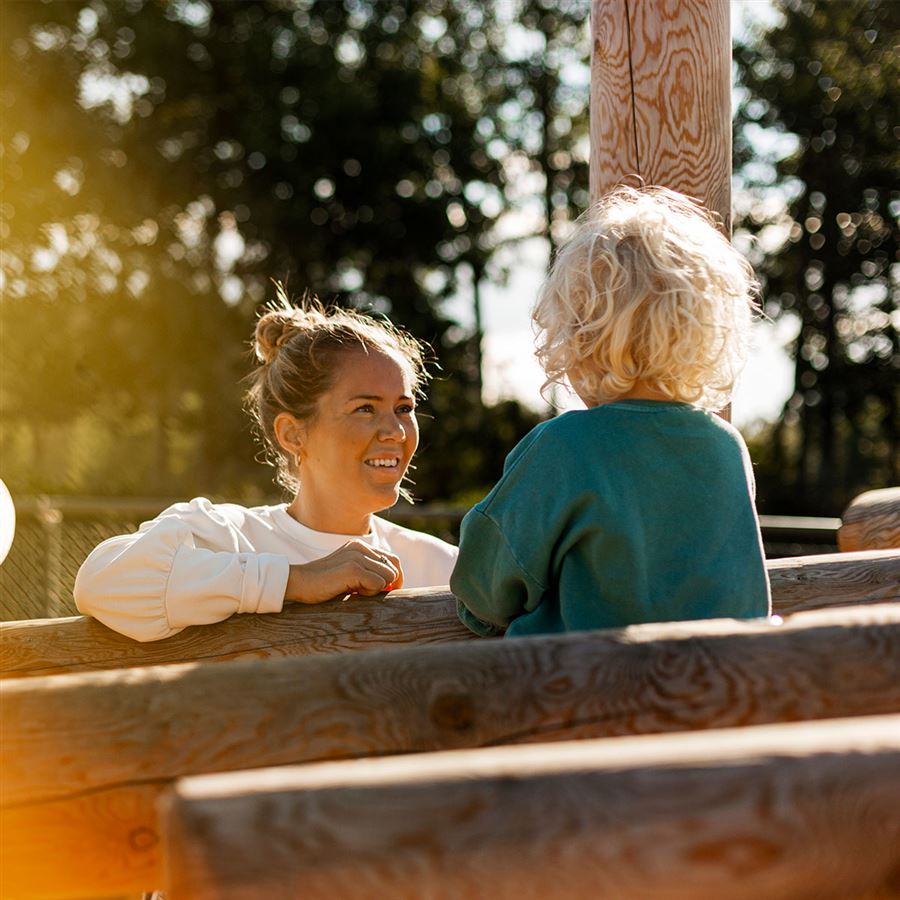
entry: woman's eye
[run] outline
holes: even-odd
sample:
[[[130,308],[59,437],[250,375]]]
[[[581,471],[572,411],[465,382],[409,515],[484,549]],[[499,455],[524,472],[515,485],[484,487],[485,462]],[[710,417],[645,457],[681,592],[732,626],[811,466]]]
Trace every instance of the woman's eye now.
[[[357,412],[374,413],[374,408],[372,404],[364,404],[358,407],[354,410]]]
[[[415,406],[408,404],[403,404],[395,410],[398,415],[412,415],[415,411]]]

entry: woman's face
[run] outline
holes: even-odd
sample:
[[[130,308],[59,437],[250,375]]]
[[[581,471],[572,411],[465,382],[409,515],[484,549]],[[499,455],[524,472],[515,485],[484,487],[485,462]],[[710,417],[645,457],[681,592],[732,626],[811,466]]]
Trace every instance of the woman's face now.
[[[318,399],[316,415],[300,424],[300,488],[291,510],[302,523],[316,530],[342,534],[363,534],[369,530],[369,514],[391,507],[398,500],[400,484],[418,444],[419,437],[415,409],[413,373],[404,359],[387,353],[359,348],[347,351],[338,358],[336,378],[332,387]]]

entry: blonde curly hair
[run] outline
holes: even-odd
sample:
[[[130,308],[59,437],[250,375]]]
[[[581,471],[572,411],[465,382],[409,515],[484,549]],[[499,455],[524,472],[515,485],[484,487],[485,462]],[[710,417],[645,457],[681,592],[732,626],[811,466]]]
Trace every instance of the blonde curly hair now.
[[[746,359],[758,285],[749,264],[719,231],[713,216],[690,198],[662,187],[634,188],[623,186],[613,190],[577,220],[575,232],[560,250],[543,286],[532,316],[536,329],[536,354],[547,376],[543,389],[567,380],[589,407],[611,402],[629,392],[641,380],[671,399],[718,411],[729,402],[734,383]]]
[[[276,482],[293,493],[300,486],[296,462],[280,445],[275,435],[274,422],[279,413],[287,412],[302,420],[315,418],[319,398],[333,385],[345,353],[355,350],[372,351],[393,355],[409,367],[414,391],[419,396],[429,376],[425,368],[427,345],[386,321],[377,320],[353,309],[324,306],[314,295],[306,294],[296,304],[290,300],[283,285],[276,282],[276,299],[265,307],[256,325],[252,349],[258,364],[246,379],[249,384],[243,403],[254,422],[266,461],[277,469]]]

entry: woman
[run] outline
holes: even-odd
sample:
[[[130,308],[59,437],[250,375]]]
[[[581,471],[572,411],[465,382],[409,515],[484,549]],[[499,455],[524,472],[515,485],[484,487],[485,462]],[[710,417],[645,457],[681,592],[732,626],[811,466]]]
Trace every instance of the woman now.
[[[133,534],[109,538],[93,551],[79,570],[74,591],[78,610],[141,642],[165,638],[193,625],[223,621],[233,613],[279,613],[285,601],[315,604],[349,593],[372,596],[392,588],[447,584],[457,549],[437,538],[400,527],[373,515],[398,501],[402,482],[419,440],[415,404],[426,376],[421,345],[404,332],[349,310],[324,310],[315,300],[293,308],[279,289],[280,304],[263,315],[257,324],[254,345],[258,362],[246,399],[279,482],[294,493],[291,503],[251,508],[199,499],[173,505]]]

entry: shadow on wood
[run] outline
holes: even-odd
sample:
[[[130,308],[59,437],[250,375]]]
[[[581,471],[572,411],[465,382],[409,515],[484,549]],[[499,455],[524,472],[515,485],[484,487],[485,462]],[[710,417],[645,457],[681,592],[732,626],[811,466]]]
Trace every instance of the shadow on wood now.
[[[394,592],[380,599],[354,599],[311,607],[291,603],[278,615],[237,615],[222,623],[191,628],[167,640],[143,644],[117,634],[96,621],[83,617],[0,624],[0,673],[7,678],[195,661],[229,660],[240,657],[300,656],[412,644],[441,643],[470,639],[474,636],[456,619],[454,598],[444,589]],[[770,561],[767,565],[772,586],[774,611],[780,615],[830,606],[900,601],[900,550],[887,552],[800,557]]]
[[[637,626],[624,630],[498,641],[477,641],[295,659],[236,661],[229,665],[181,665],[14,680],[0,684],[0,701],[4,895],[103,896],[159,886],[160,849],[153,803],[165,785],[180,776],[313,761],[528,742],[703,729],[900,711],[900,604],[801,613],[781,624],[727,620]]]
[[[593,900],[598,897],[738,900],[896,896],[900,888],[900,716],[723,730],[700,735],[631,738],[327,764],[185,779],[167,800],[164,817],[171,900],[253,900],[257,897],[359,900],[371,898],[540,898],[544,900]]]

